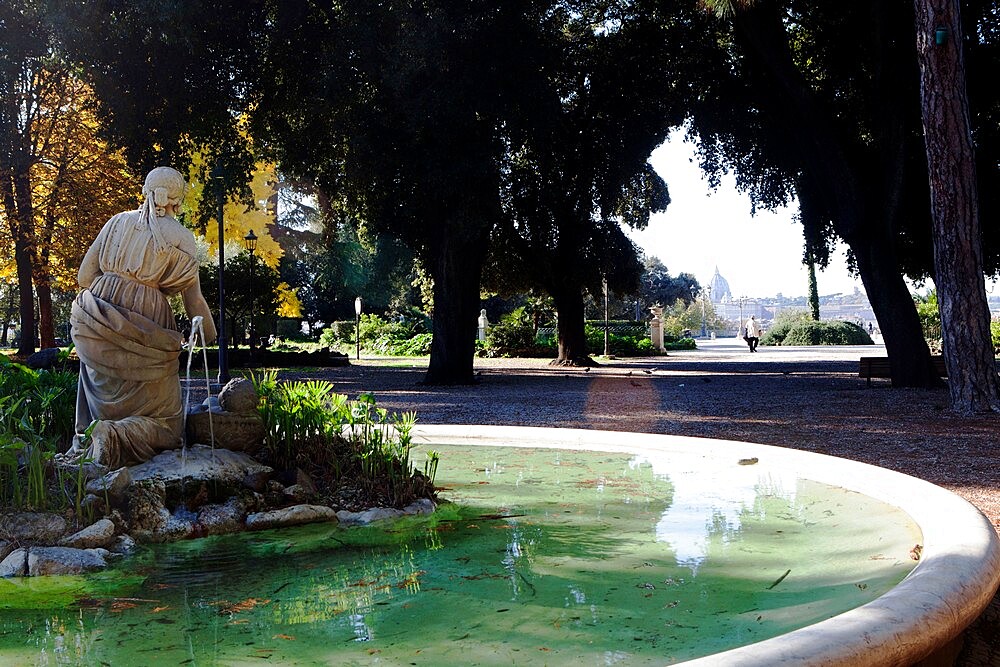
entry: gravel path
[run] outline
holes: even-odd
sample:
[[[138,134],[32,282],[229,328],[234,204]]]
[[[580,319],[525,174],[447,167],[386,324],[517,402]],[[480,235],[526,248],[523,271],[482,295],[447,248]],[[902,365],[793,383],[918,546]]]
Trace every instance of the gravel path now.
[[[477,359],[478,385],[454,387],[425,387],[420,385],[427,359],[363,359],[347,368],[286,372],[285,377],[330,379],[340,391],[353,397],[363,391],[374,391],[380,406],[394,410],[415,410],[421,423],[501,424],[619,430],[742,440],[801,449],[862,461],[919,477],[948,488],[978,507],[996,527],[1000,527],[1000,451],[995,447],[1000,433],[1000,416],[962,418],[949,413],[946,390],[891,390],[887,381],[874,381],[870,389],[857,375],[858,357],[885,355],[882,346],[822,348],[763,348],[751,355],[741,340],[702,341],[699,351],[674,352],[666,357],[608,361],[591,370],[549,367],[546,360]],[[967,634],[959,665],[1000,665],[1000,595]]]

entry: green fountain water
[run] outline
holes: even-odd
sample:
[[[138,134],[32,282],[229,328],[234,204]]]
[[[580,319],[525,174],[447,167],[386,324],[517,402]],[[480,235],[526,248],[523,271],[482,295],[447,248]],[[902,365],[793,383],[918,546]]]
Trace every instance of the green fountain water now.
[[[915,564],[906,555],[921,534],[905,513],[871,498],[754,465],[730,465],[708,476],[623,454],[558,450],[442,446],[438,484],[449,501],[432,516],[409,518],[381,529],[320,526],[204,539],[159,546],[113,571],[90,577],[59,577],[0,581],[0,663],[32,665],[341,665],[662,664],[709,654],[775,636],[830,617],[874,599],[902,580]]]

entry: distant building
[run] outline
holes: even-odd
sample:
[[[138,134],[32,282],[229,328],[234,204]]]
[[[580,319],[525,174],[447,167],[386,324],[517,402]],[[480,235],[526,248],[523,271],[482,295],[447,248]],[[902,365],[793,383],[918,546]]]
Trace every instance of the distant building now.
[[[712,303],[717,303],[732,301],[732,295],[728,281],[721,275],[717,266],[716,266],[715,271],[710,283],[710,296]]]
[[[738,324],[753,315],[767,327],[782,310],[807,310],[809,306],[806,296],[788,298],[780,293],[772,297],[733,296],[729,284],[716,267],[711,283],[711,299],[716,316],[731,323],[731,327],[734,331],[738,328]],[[855,287],[853,294],[843,294],[839,293],[820,296],[820,319],[837,319],[853,321],[865,326],[870,322],[877,327],[873,311],[866,294]],[[991,303],[991,307],[1000,305],[1000,297],[995,297],[997,303]]]

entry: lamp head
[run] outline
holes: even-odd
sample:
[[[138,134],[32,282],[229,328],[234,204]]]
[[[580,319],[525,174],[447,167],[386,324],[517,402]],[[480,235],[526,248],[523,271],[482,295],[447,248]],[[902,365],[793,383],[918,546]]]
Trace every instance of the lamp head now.
[[[246,250],[250,253],[253,254],[255,251],[257,244],[258,237],[254,233],[252,229],[251,229],[244,238],[244,242]]]

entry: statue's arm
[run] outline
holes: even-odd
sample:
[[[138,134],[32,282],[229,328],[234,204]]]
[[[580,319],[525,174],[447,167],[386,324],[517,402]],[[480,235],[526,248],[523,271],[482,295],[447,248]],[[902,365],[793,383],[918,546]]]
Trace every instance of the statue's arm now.
[[[91,245],[87,251],[81,263],[78,274],[78,282],[81,289],[88,289],[93,283],[102,273],[99,265],[100,245],[100,235]]]
[[[212,344],[217,339],[217,331],[209,306],[202,293],[199,280],[195,278],[194,282],[181,293],[186,313],[192,319],[196,316],[202,316],[205,339],[205,344]],[[196,252],[195,241],[192,233],[178,224],[175,228],[180,230],[177,243],[179,248],[194,258]]]
[[[205,339],[205,344],[211,344],[217,339],[217,332],[211,311],[201,291],[199,282],[195,281],[191,286],[182,292],[182,297],[185,309],[190,319],[200,315],[203,317],[203,323]]]

